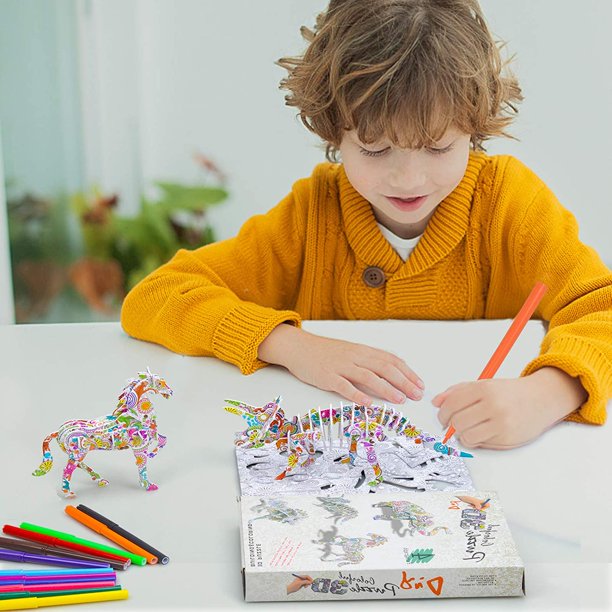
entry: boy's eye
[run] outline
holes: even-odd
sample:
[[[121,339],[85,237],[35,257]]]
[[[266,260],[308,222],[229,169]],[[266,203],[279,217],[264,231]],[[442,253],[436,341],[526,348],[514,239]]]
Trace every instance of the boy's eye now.
[[[452,148],[452,144],[448,146],[442,148],[426,147],[427,151],[435,155],[443,154],[449,152]]]
[[[360,147],[360,153],[366,156],[375,157],[381,156],[382,155],[386,153],[390,148],[391,147],[387,147],[383,149],[374,151],[369,150],[362,147]]]

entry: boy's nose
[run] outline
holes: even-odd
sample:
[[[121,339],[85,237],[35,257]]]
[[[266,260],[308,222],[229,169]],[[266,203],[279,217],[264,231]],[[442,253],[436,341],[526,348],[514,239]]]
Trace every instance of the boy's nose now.
[[[387,195],[402,197],[411,197],[425,195],[422,191],[427,182],[427,173],[423,163],[418,158],[418,152],[410,151],[401,156],[391,170],[388,178],[389,184],[396,192]]]

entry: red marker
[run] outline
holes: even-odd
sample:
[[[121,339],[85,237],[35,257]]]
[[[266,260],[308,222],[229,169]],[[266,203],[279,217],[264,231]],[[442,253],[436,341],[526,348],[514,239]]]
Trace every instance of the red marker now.
[[[59,546],[84,553],[114,560],[125,561],[128,559],[105,551],[95,549],[75,543],[62,540],[58,538],[23,529],[7,524],[3,526],[3,532],[9,535],[19,538],[33,541],[55,546]]]

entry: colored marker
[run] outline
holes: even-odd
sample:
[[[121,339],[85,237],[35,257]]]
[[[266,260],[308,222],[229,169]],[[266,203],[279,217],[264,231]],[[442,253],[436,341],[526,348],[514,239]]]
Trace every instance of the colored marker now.
[[[42,570],[34,569],[35,570],[27,569],[4,569],[0,570],[0,580],[5,577],[20,576],[62,576],[85,575],[94,575],[111,574],[116,577],[116,573],[107,568],[87,568],[85,569],[46,569]]]
[[[68,582],[72,583],[97,581],[110,582],[116,585],[116,579],[115,575],[110,575],[88,576],[79,574],[72,576],[24,576],[4,577],[0,580],[0,587],[15,585],[53,584],[59,584]]]
[[[75,550],[89,554],[95,554],[101,557],[124,561],[126,557],[122,557],[100,550],[74,543],[65,541],[58,538],[23,529],[9,525],[3,525],[3,532],[16,537],[52,545],[60,545],[70,549]]]
[[[127,599],[129,594],[127,590],[121,589],[122,590],[107,592],[96,592],[73,595],[64,595],[45,597],[35,597],[7,600],[0,601],[0,611],[31,609],[49,606],[54,606],[84,603],[89,603]]]
[[[547,286],[538,281],[535,285],[519,311],[515,317],[511,325],[479,377],[478,380],[489,379],[493,378],[499,368],[542,299],[547,290]],[[451,423],[441,443],[445,444],[455,431]]]
[[[157,557],[160,563],[164,565],[169,562],[169,557],[145,542],[136,536],[127,531],[111,520],[86,506],[78,504],[77,509],[106,526],[114,532],[137,545],[137,546]]]
[[[491,498],[487,498],[484,502],[481,503],[481,509],[482,509],[487,505]]]
[[[130,553],[123,550],[78,537],[68,533],[55,530],[34,524],[26,523],[21,523],[20,528],[28,531],[58,539],[66,545],[70,544],[83,546],[92,549],[103,556],[109,554],[122,558],[128,558],[135,564],[142,565],[146,565],[146,559],[142,556]]]
[[[63,558],[89,560],[97,562],[107,565],[116,570],[125,570],[131,563],[131,559],[115,560],[88,554],[69,549],[59,546],[48,545],[30,541],[21,540],[0,536],[0,546],[6,549],[21,551],[35,554],[55,556]]]
[[[93,580],[89,582],[70,582],[56,583],[30,584],[22,583],[10,585],[0,585],[0,593],[4,593],[30,591],[34,592],[39,591],[60,591],[79,589],[96,589],[116,586],[115,581],[101,581]]]
[[[116,575],[113,571],[112,573],[88,574],[81,573],[75,574],[59,574],[37,575],[30,575],[18,574],[8,575],[0,577],[0,586],[8,586],[14,584],[58,584],[64,582],[81,582],[102,581],[116,583]]]
[[[47,555],[36,554],[20,551],[16,551],[0,548],[0,560],[10,561],[22,563],[33,563],[45,565],[51,565],[72,568],[109,568],[109,565],[99,562],[74,559],[69,559]]]
[[[309,579],[303,576],[298,575],[294,573],[292,573],[293,576],[299,579],[303,580],[307,580]]]
[[[33,591],[29,590],[25,591],[6,593],[0,593],[0,600],[7,599],[12,599],[28,597],[42,597],[57,596],[59,592],[57,591]],[[78,589],[63,591],[60,593],[64,595],[73,594],[77,594],[93,592],[106,592],[119,590],[123,587],[116,585],[102,588],[86,589]]]
[[[125,538],[115,533],[105,525],[82,512],[75,507],[67,504],[64,509],[69,516],[87,527],[135,554],[144,557],[148,563],[155,564],[159,561],[156,556],[136,545]]]

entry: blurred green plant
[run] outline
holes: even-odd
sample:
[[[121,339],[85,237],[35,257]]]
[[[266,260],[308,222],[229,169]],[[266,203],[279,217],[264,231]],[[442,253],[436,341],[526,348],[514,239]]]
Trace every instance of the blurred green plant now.
[[[118,196],[104,196],[96,189],[90,197],[82,193],[74,194],[73,207],[81,222],[86,257],[102,260],[114,259],[119,263],[125,278],[125,289],[128,290],[148,274],[170,259],[181,248],[193,248],[214,242],[215,233],[206,216],[206,212],[209,208],[222,202],[229,196],[227,190],[221,186],[191,186],[170,182],[156,182],[160,196],[155,201],[142,196],[140,213],[133,217],[120,216],[115,212]]]
[[[52,200],[27,193],[17,198],[8,198],[7,207],[10,251],[13,268],[20,262],[26,260],[45,260],[50,258],[61,263],[67,263],[71,258],[68,222],[68,206],[67,199],[62,197]]]
[[[181,248],[193,249],[215,241],[215,233],[207,217],[207,210],[228,198],[224,175],[212,160],[196,152],[194,158],[207,175],[203,185],[187,185],[176,182],[155,182],[156,197],[142,197],[138,214],[132,217],[118,215],[119,195],[106,195],[98,188],[52,199],[26,194],[10,196],[17,186],[7,183],[9,234],[17,322],[25,322],[44,319],[57,297],[71,294],[81,305],[84,301],[92,312],[115,317],[125,293],[144,277],[167,261]],[[74,220],[76,214],[81,240],[76,240]]]
[[[206,218],[206,211],[212,206],[224,201],[229,195],[223,187],[187,186],[176,183],[156,182],[162,197],[155,202],[142,197],[140,215],[131,218],[118,217],[114,220],[117,232],[113,255],[119,261],[126,276],[127,288],[131,288],[149,273],[167,261],[181,248],[195,248],[215,241],[215,232]]]
[[[66,280],[65,268],[73,255],[68,224],[68,199],[60,196],[54,201],[28,193],[19,196],[11,195],[11,190],[7,189],[7,211],[12,280],[16,322],[25,322],[33,320],[45,315],[50,306],[65,286]]]

